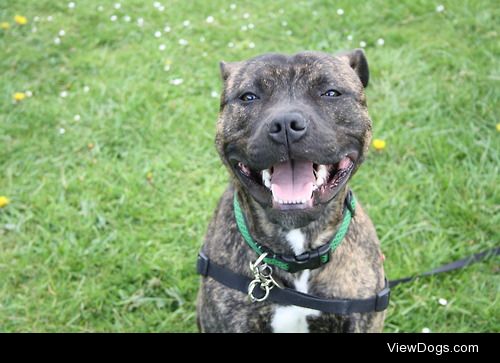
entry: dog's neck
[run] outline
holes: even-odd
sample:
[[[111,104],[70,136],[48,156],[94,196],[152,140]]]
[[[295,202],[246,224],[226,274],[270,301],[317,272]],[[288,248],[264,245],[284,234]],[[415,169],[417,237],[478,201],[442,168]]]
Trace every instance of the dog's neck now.
[[[240,193],[244,207],[245,214],[250,232],[253,238],[261,244],[269,248],[276,253],[297,255],[304,252],[318,247],[330,241],[340,225],[342,218],[344,206],[344,201],[349,187],[345,186],[332,201],[329,202],[324,211],[319,218],[300,228],[290,229],[286,229],[276,224],[270,222],[263,208],[252,198]]]

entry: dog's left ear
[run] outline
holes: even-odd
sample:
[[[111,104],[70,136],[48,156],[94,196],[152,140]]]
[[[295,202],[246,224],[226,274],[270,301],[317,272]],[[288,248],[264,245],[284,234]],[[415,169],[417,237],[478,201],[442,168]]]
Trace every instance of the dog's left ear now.
[[[369,80],[369,69],[367,60],[364,51],[361,49],[354,49],[354,50],[337,54],[336,53],[336,57],[348,63],[351,67],[356,73],[360,79],[364,87],[366,88],[368,84]]]

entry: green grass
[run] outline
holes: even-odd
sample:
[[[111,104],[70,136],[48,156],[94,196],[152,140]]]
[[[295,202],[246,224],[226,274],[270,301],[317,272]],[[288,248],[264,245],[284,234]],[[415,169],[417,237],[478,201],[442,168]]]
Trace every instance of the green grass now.
[[[10,22],[11,28],[0,32],[0,194],[12,199],[10,204],[0,210],[0,331],[196,331],[194,303],[199,281],[194,271],[195,257],[214,207],[228,180],[213,146],[218,100],[211,92],[220,92],[218,60],[241,60],[264,52],[331,51],[353,48],[365,41],[372,76],[367,90],[375,137],[385,139],[388,147],[382,152],[372,151],[351,184],[375,223],[387,259],[385,264],[388,277],[406,276],[499,244],[500,202],[498,187],[500,134],[496,129],[499,107],[499,9],[497,1],[445,1],[445,12],[436,12],[437,1],[337,1],[272,1],[238,2],[235,10],[223,1],[164,1],[165,12],[153,8],[153,1],[125,0],[117,11],[109,1],[76,1],[76,9],[68,9],[67,1],[29,0],[0,2],[0,21]],[[461,332],[500,331],[498,260],[490,260],[457,272],[395,288],[386,321],[386,332],[420,332],[425,326],[435,332]],[[14,105],[12,94],[29,89],[34,95]],[[23,27],[12,24],[15,14],[25,15],[30,22]],[[172,30],[158,39],[153,34],[167,23]],[[62,28],[66,31],[58,46],[53,42]],[[438,305],[438,298],[447,298],[448,306]],[[216,19],[211,25],[204,21],[210,14]],[[240,27],[253,23],[255,28],[244,31]],[[184,82],[178,86],[169,82],[179,78]],[[138,17],[144,18],[144,27],[137,26]],[[338,7],[346,11],[341,17],[335,12]],[[375,45],[378,38],[386,40],[383,46]],[[122,18],[127,14],[133,18],[129,24]],[[178,39],[186,39],[189,45],[181,46]],[[189,28],[181,24],[190,19]]]

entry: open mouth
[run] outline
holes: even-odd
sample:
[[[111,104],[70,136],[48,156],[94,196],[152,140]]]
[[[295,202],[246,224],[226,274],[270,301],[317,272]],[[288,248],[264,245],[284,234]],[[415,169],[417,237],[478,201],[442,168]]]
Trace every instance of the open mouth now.
[[[253,170],[247,165],[242,162],[237,162],[236,168],[241,175],[252,184],[256,184],[269,193],[272,198],[272,204],[273,208],[284,210],[297,209],[304,209],[311,208],[320,202],[324,203],[333,198],[346,182],[349,178],[354,168],[355,163],[353,156],[345,155],[340,161],[334,164],[319,164],[311,161],[297,160],[289,160],[274,165],[269,168],[262,170]]]

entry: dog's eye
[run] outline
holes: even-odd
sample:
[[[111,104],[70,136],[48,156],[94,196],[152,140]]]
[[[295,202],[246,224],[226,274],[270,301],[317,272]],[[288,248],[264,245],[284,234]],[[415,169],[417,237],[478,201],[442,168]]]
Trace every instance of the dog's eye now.
[[[245,101],[243,102],[248,102],[253,101],[257,99],[259,99],[259,97],[253,93],[249,92],[247,92],[240,96],[240,100]]]
[[[322,94],[322,96],[331,97],[337,97],[341,95],[341,93],[333,89],[332,89]]]

